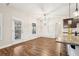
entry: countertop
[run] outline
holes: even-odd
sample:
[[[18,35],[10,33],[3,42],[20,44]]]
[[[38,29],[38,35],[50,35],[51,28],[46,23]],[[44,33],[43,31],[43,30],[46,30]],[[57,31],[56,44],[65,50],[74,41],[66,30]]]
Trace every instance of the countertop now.
[[[79,47],[79,36],[72,36],[72,39],[71,40],[67,38],[69,37],[67,35],[65,36],[63,35],[62,37],[58,37],[56,40],[57,42],[62,43],[69,44],[78,45]]]

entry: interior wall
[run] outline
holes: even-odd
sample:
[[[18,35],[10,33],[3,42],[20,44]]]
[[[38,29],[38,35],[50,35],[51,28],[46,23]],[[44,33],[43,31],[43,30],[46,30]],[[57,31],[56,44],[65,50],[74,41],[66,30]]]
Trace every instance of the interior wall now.
[[[15,8],[16,7],[8,6],[0,6],[0,15],[1,13],[3,20],[2,18],[3,24],[3,37],[1,41],[0,39],[0,48],[6,47],[6,46],[14,44],[25,41],[32,39],[37,37],[37,34],[33,35],[32,34],[32,28],[31,30],[32,26],[32,23],[31,25],[32,21],[31,22],[32,18],[31,20],[27,13],[24,12],[20,10]],[[12,17],[15,17],[21,19],[23,22],[23,38],[20,40],[13,41],[12,38]],[[39,34],[39,33],[37,30],[38,34]],[[39,27],[39,26],[38,25],[38,27]],[[37,29],[38,31],[38,28]]]
[[[0,13],[0,40],[2,40],[3,33],[2,32],[3,30],[2,27],[3,29],[2,25],[3,27],[2,16]]]
[[[42,36],[51,38],[55,38],[59,36],[60,33],[62,33],[63,26],[62,28],[63,21],[61,20],[63,20],[63,16],[58,16],[60,17],[54,16],[53,17],[49,17],[47,18],[45,23],[42,23],[42,29],[43,27],[42,32]],[[52,16],[51,14],[50,16]]]

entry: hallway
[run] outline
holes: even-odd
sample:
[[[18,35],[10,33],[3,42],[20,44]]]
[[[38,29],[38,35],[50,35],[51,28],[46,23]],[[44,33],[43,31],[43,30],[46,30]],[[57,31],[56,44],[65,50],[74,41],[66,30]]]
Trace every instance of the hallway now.
[[[75,8],[79,3],[0,3],[0,55],[3,56],[76,56],[78,55],[79,57],[79,18],[76,17],[79,15],[74,15],[73,13]],[[78,6],[77,8],[79,8]]]
[[[14,45],[10,47],[4,48],[4,49],[0,49],[0,55],[3,55],[3,56],[10,56],[10,55],[12,56],[13,54],[14,56],[58,56],[60,55],[63,56],[64,55],[66,56],[67,54],[66,54],[66,49],[65,48],[63,48],[65,45],[61,44],[62,45],[59,49],[61,49],[60,54],[59,51],[57,50],[59,48],[57,47],[57,42],[55,41],[55,38],[45,38],[45,37],[41,37],[25,42],[16,45]],[[62,48],[62,49],[61,48]]]

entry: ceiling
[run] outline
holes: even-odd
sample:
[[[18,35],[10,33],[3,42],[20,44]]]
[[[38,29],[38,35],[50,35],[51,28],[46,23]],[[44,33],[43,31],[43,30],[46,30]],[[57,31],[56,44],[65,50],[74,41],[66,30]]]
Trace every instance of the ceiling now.
[[[48,15],[46,16],[69,16],[69,3],[11,3],[8,5],[14,6],[14,7],[19,9],[25,12],[29,15],[34,18],[37,17],[37,18],[45,15],[44,14]],[[71,11],[70,9],[71,14],[72,16],[72,14],[75,10],[75,6],[76,8],[75,3],[71,3],[70,7]]]
[[[17,4],[13,4],[14,7],[15,5],[15,7],[20,9],[26,12],[30,12],[28,13],[33,15],[36,14],[37,16],[37,14],[41,15],[39,14],[43,15],[44,13],[49,14],[59,10],[60,9],[68,5],[69,4],[66,4],[62,3],[64,4],[60,3],[30,3],[32,4],[28,3],[24,4],[26,3],[19,4],[21,3]]]

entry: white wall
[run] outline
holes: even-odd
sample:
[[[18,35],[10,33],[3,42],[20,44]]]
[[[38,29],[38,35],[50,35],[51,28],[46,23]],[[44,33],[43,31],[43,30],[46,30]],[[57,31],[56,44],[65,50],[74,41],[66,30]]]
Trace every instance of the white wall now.
[[[33,22],[32,19],[31,20],[27,13],[24,12],[20,10],[15,8],[16,7],[8,6],[0,6],[0,14],[2,14],[2,16],[3,20],[2,18],[3,24],[3,38],[4,39],[0,40],[0,48],[1,48],[12,45],[18,43],[29,40],[39,37],[36,35],[39,35],[39,32],[37,31],[37,33],[38,34],[34,35],[32,35],[32,31],[31,27],[32,29],[32,24],[31,23]],[[13,16],[22,20],[23,22],[23,38],[20,40],[13,41],[12,38],[12,29],[13,31],[12,26],[12,18]],[[37,30],[38,30],[39,29],[39,25],[37,23]]]
[[[53,17],[49,17],[46,19],[46,23],[43,22],[42,25],[42,29],[43,27],[42,32],[42,36],[51,38],[55,38],[59,35],[58,34],[62,32],[62,28],[63,20],[63,16],[58,16],[60,17],[54,16]],[[52,16],[51,14],[50,16]],[[44,20],[43,19],[43,21],[44,21]]]
[[[3,27],[2,16],[0,13],[0,40],[2,40],[3,32],[2,34],[3,28],[2,30]]]

